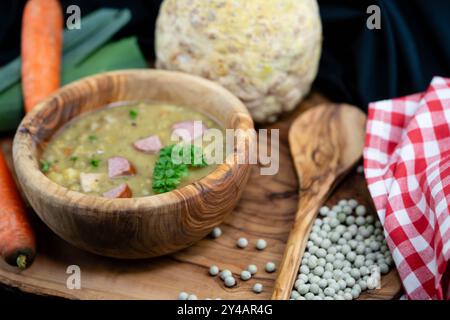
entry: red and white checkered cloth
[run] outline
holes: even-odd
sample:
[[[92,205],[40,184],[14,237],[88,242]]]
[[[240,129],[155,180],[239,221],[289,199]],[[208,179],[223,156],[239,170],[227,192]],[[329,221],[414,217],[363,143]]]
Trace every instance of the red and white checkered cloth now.
[[[450,299],[449,285],[450,231],[450,79],[435,77],[426,92],[396,99],[370,103],[364,154],[364,168],[366,179],[380,219],[384,226],[386,239],[409,299]]]

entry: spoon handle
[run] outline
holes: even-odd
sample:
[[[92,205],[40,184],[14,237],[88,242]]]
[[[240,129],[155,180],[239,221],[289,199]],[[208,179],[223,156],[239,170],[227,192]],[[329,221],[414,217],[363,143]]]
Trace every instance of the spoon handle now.
[[[329,175],[321,184],[320,189],[312,188],[302,190],[297,212],[295,218],[287,243],[286,247],[279,269],[279,273],[275,283],[272,299],[277,300],[285,300],[289,299],[298,271],[300,264],[308,239],[308,237],[319,208],[331,190],[335,175]]]

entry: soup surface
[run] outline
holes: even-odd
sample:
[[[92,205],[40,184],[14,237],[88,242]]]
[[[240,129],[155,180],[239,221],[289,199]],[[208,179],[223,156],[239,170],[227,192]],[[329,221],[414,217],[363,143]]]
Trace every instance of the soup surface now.
[[[208,128],[214,128],[223,131],[216,122],[204,115],[189,108],[166,104],[140,103],[108,107],[75,118],[60,130],[47,145],[41,157],[41,170],[53,181],[69,189],[89,194],[113,198],[139,197],[151,195],[155,193],[152,189],[152,177],[156,161],[159,159],[160,148],[177,143],[170,138],[174,130],[184,129],[197,134],[183,139],[191,142],[195,139],[199,139]],[[205,176],[215,169],[215,164],[198,168],[189,168],[189,173],[181,179],[181,187]],[[194,121],[202,121],[201,132],[192,130]]]

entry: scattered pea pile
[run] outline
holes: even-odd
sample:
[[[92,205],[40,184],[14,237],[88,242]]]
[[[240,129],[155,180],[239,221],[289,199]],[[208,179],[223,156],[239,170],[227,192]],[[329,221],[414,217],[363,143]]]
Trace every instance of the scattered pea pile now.
[[[355,200],[342,200],[336,205],[331,208],[325,206],[319,209],[319,217],[315,221],[307,243],[307,248],[303,256],[297,279],[291,294],[291,299],[296,300],[350,300],[358,298],[363,290],[376,288],[379,282],[379,273],[375,272],[375,267],[378,267],[381,274],[388,273],[393,262],[384,237],[381,223],[375,220],[374,216],[366,214],[366,208]]]
[[[231,271],[227,269],[220,271],[219,267],[213,264],[209,269],[209,275],[213,277],[218,275],[223,282],[225,286],[229,288],[233,287],[237,284],[236,279]],[[241,281],[247,281],[251,279],[253,275],[257,274],[258,269],[256,265],[250,263],[246,269],[241,271],[240,276]],[[181,300],[197,300],[197,296],[194,294],[189,294],[185,292],[180,292],[178,299]],[[242,249],[245,249],[249,243],[247,239],[241,236],[236,242],[236,246]],[[267,247],[267,241],[263,239],[259,239],[256,241],[255,248],[260,251],[263,250]],[[268,261],[265,266],[265,271],[269,273],[276,271],[276,267],[275,263]],[[222,231],[218,226],[211,231],[211,237],[215,239],[222,235]],[[253,292],[257,294],[263,292],[263,285],[260,283],[255,283],[252,289]],[[216,300],[220,300],[220,298],[216,298]],[[212,300],[207,298],[206,300]]]

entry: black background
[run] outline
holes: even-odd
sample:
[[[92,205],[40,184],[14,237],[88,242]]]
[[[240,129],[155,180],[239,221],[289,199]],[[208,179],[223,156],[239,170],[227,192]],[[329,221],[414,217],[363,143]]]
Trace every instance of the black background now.
[[[97,9],[102,7],[125,8],[129,8],[132,13],[132,21],[116,35],[116,38],[133,35],[138,36],[140,46],[144,54],[150,59],[153,55],[153,45],[154,25],[161,1],[159,0],[60,0],[65,14],[67,7],[71,5],[77,5],[80,7],[82,16]],[[1,0],[2,9],[0,11],[0,66],[17,57],[20,53],[20,40],[21,18],[23,10],[26,0]]]
[[[319,73],[315,86],[333,100],[353,103],[365,109],[368,103],[372,101],[400,96],[425,90],[434,75],[450,77],[450,0],[318,0],[323,26],[324,41]],[[133,19],[115,38],[137,34],[141,48],[147,59],[152,59],[154,55],[153,45],[155,21],[161,0],[61,0],[64,10],[69,5],[75,4],[80,6],[83,15],[100,7],[113,7],[120,8],[127,7],[132,11]],[[19,55],[20,50],[20,30],[22,10],[26,0],[3,0],[0,16],[0,66]],[[377,4],[381,10],[382,30],[370,30],[366,28],[367,6]]]

